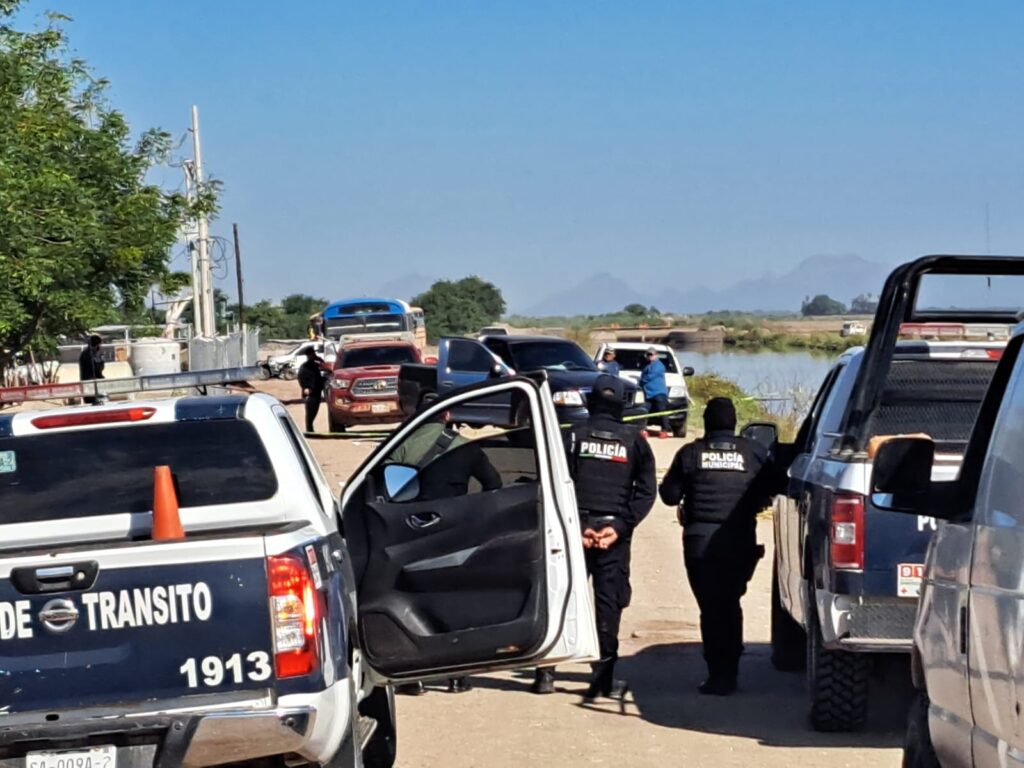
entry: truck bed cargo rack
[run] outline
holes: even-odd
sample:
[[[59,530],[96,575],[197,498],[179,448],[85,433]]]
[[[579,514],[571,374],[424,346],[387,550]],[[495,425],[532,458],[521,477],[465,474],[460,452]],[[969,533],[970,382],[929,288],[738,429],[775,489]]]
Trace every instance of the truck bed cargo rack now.
[[[115,395],[222,386],[253,380],[261,380],[270,377],[262,365],[166,374],[160,374],[122,379],[102,379],[62,384],[58,383],[4,388],[0,388],[0,405],[34,401],[63,400],[81,398],[95,398],[102,400]]]
[[[1024,256],[931,255],[922,257],[898,267],[891,273],[884,286],[852,397],[841,425],[839,450],[864,451],[868,439],[867,428],[870,415],[879,404],[892,362],[901,328],[906,324],[969,324],[1014,325],[1022,319],[1019,310],[1004,309],[922,308],[917,307],[923,278],[930,275],[998,277],[1024,276]]]

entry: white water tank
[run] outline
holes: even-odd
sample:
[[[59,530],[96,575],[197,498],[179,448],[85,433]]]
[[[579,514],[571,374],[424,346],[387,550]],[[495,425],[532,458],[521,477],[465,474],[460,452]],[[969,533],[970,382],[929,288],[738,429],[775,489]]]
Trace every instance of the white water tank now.
[[[151,339],[142,339],[131,342],[130,351],[130,362],[134,376],[146,376],[181,372],[181,345],[176,341],[157,338]]]

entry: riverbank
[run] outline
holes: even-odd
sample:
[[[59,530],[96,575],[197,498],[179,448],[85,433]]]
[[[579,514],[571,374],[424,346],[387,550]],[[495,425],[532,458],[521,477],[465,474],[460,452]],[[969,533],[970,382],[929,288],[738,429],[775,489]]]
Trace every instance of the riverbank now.
[[[703,414],[708,401],[716,397],[726,397],[732,400],[736,406],[738,428],[752,422],[771,422],[778,425],[780,440],[789,441],[794,439],[802,414],[798,413],[796,407],[786,408],[780,413],[771,413],[763,402],[741,388],[736,382],[715,373],[702,373],[688,378],[687,383],[691,401],[688,417],[688,425],[691,430],[703,431]]]
[[[761,349],[781,351],[803,350],[839,353],[851,348],[864,345],[867,340],[867,335],[853,335],[844,337],[836,333],[818,332],[803,334],[781,331],[774,331],[766,327],[757,327],[745,330],[725,329],[722,342],[725,346],[754,351]]]

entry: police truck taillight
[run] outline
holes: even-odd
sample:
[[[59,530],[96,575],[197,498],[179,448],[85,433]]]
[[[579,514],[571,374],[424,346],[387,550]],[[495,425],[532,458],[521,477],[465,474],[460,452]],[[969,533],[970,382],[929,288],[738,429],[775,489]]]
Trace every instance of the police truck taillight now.
[[[840,569],[864,569],[864,497],[858,494],[846,493],[837,493],[832,496],[830,528],[830,548],[832,567]]]
[[[304,562],[297,557],[285,555],[268,558],[268,578],[274,637],[275,663],[278,679],[308,674],[314,670],[318,659],[317,653],[316,632],[319,621],[319,605],[311,577]]]

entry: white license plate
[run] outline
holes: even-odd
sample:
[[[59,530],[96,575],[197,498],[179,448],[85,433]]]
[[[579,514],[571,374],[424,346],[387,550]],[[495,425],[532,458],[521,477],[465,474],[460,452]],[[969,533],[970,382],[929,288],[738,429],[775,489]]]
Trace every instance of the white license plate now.
[[[383,413],[388,413],[390,409],[389,404],[385,403],[380,403],[376,404],[373,404],[371,409],[372,413],[378,414]]]
[[[924,564],[900,564],[898,567],[898,596],[902,597],[915,598],[919,596],[921,583],[924,573]]]
[[[26,768],[116,768],[116,746],[100,746],[87,749],[53,752],[27,752],[25,764]]]

